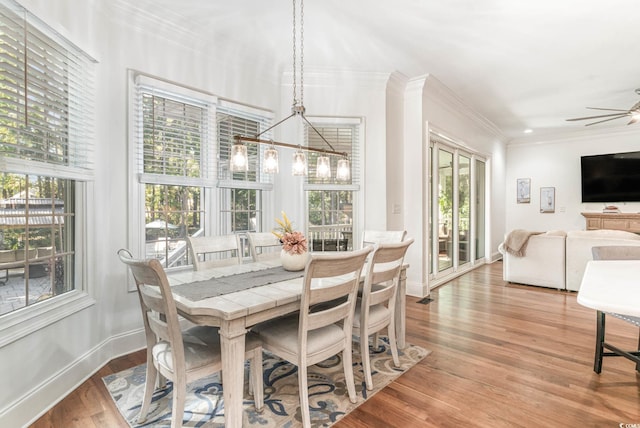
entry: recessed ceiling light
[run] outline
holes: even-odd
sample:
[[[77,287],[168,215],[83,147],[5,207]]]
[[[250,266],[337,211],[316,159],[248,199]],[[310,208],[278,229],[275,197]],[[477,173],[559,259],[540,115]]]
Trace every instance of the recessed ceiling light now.
[[[534,131],[531,129],[525,129],[523,132],[526,134],[532,133]]]

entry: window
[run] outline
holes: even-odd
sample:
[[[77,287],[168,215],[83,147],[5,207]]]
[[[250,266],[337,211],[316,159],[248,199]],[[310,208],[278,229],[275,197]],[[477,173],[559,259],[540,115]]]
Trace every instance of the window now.
[[[138,183],[132,190],[133,208],[131,214],[131,236],[141,237],[130,245],[133,252],[158,259],[167,270],[191,264],[186,241],[188,236],[217,235],[255,230],[260,223],[262,190],[271,188],[267,178],[260,173],[258,149],[253,149],[250,172],[232,174],[228,167],[229,152],[235,134],[254,135],[267,127],[268,117],[261,111],[218,100],[213,96],[159,80],[138,72],[130,72],[135,90],[131,97],[133,117],[132,136],[133,162],[131,166]]]
[[[3,290],[12,289],[12,298],[0,297],[0,316],[22,308],[55,302],[70,303],[77,297],[78,309],[91,303],[76,291],[84,291],[86,238],[86,195],[93,179],[93,60],[13,1],[1,0],[0,5],[0,65],[2,72],[0,79],[0,270]],[[27,312],[27,316],[36,316],[37,312]]]
[[[139,185],[133,190],[139,194],[133,199],[139,202],[133,211],[131,224],[138,225],[143,220],[144,234],[137,230],[131,234],[145,239],[132,245],[132,250],[146,258],[157,258],[166,269],[190,264],[186,240],[188,236],[204,234],[211,194],[210,190],[215,183],[214,175],[212,118],[215,113],[215,98],[205,94],[168,84],[140,74],[133,74],[135,92],[133,101],[134,121],[134,169]]]
[[[250,257],[248,241],[244,232],[263,231],[263,199],[272,188],[272,176],[262,173],[263,145],[248,143],[247,147],[249,166],[247,172],[230,172],[229,167],[229,157],[234,140],[234,136],[239,135],[254,137],[269,127],[270,116],[263,111],[228,102],[222,102],[217,111],[217,122],[219,154],[220,202],[220,234],[239,233],[242,252],[245,257]],[[270,133],[259,136],[266,139],[270,137]]]
[[[321,154],[314,152],[308,152],[308,168],[309,172],[305,186],[307,193],[308,217],[310,245],[313,251],[344,251],[353,249],[354,209],[357,199],[360,177],[359,170],[360,120],[340,119],[329,120],[325,118],[313,120],[313,126],[331,145],[334,151],[347,153],[351,167],[351,179],[346,182],[335,180],[338,157],[330,156],[332,174],[332,178],[327,179],[315,178],[316,159]],[[323,139],[311,127],[307,126],[305,131],[308,147],[332,150]]]

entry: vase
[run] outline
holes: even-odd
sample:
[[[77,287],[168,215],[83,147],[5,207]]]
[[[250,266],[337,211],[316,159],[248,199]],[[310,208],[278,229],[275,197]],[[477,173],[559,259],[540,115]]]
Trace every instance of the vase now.
[[[291,254],[282,249],[280,257],[282,266],[285,270],[290,271],[297,271],[304,270],[307,262],[308,254],[307,252],[300,254]]]

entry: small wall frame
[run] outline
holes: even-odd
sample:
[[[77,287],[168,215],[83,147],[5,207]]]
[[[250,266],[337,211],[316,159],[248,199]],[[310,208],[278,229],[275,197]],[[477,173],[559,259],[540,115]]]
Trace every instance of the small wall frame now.
[[[555,213],[555,187],[540,187],[540,213]]]
[[[517,178],[517,204],[524,203],[530,203],[530,178]]]

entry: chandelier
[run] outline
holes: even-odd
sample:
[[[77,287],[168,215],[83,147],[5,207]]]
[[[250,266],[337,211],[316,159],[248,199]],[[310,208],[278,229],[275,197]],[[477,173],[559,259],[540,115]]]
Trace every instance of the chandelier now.
[[[252,137],[235,134],[230,156],[230,168],[231,172],[240,171],[248,171],[248,160],[246,143],[254,143],[260,145],[269,145],[263,152],[262,172],[271,174],[279,172],[278,157],[278,151],[276,147],[294,148],[292,174],[296,176],[307,176],[307,158],[305,152],[314,152],[318,153],[316,168],[316,177],[326,179],[331,178],[331,165],[330,156],[335,156],[340,158],[337,162],[336,174],[335,179],[342,181],[350,180],[350,164],[347,152],[337,152],[332,145],[311,123],[305,116],[303,71],[304,67],[304,0],[300,0],[300,57],[299,66],[300,88],[300,100],[297,96],[297,75],[298,75],[296,50],[297,27],[296,4],[297,0],[293,0],[293,98],[291,114],[273,125]],[[314,131],[330,149],[321,149],[293,144],[261,139],[262,135],[293,117],[298,117]]]

